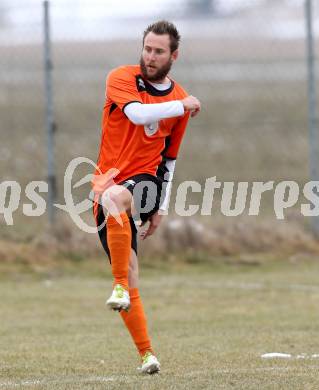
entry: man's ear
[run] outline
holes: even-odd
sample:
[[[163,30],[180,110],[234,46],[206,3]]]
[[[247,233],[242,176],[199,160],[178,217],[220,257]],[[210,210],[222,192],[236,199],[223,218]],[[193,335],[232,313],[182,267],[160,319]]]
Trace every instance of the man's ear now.
[[[179,52],[177,48],[171,55],[173,60],[175,61],[178,57],[179,53]]]

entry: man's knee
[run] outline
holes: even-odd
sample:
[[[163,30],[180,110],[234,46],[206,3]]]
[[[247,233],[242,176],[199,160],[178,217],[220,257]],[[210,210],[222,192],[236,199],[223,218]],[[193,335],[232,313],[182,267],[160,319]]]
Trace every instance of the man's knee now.
[[[116,214],[120,213],[124,211],[129,211],[131,206],[132,196],[130,192],[125,188],[121,186],[116,185],[108,189],[103,193],[102,198],[102,204],[104,209],[112,214]]]

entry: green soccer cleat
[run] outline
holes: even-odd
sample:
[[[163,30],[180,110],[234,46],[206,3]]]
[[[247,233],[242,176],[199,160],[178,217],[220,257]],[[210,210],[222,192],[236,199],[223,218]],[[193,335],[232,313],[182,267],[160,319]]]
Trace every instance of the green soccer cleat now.
[[[114,287],[112,294],[108,300],[106,301],[106,305],[111,309],[115,311],[119,311],[123,310],[128,311],[130,307],[130,297],[128,291],[121,286],[120,284],[116,284]]]
[[[146,352],[142,358],[142,366],[138,369],[141,373],[146,374],[152,374],[159,373],[160,371],[160,364],[156,357],[150,352]]]

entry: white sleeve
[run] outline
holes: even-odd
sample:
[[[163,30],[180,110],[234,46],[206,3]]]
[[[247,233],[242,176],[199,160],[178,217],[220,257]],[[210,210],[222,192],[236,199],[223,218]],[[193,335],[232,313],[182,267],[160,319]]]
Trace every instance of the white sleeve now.
[[[167,182],[164,192],[163,197],[164,199],[161,200],[161,204],[159,208],[160,210],[167,211],[168,209],[171,191],[172,185],[172,181],[174,173],[175,168],[176,160],[166,160],[165,165],[167,172],[165,173],[164,178],[165,182]]]
[[[149,104],[144,104],[136,102],[133,102],[129,104],[124,108],[124,112],[131,122],[132,122],[136,125],[147,125],[158,121],[162,119],[181,116],[184,115],[184,108],[182,102],[179,100],[175,100],[173,101],[165,102],[161,103]]]

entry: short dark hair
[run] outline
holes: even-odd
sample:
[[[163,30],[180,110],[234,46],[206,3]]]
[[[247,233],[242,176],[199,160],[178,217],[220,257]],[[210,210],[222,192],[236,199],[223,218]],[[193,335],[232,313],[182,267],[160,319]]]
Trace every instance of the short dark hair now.
[[[181,37],[177,29],[174,24],[165,20],[161,20],[154,23],[148,26],[143,35],[143,44],[144,46],[144,41],[147,34],[151,32],[158,35],[163,35],[168,34],[170,39],[170,48],[171,52],[174,52],[178,48]]]

